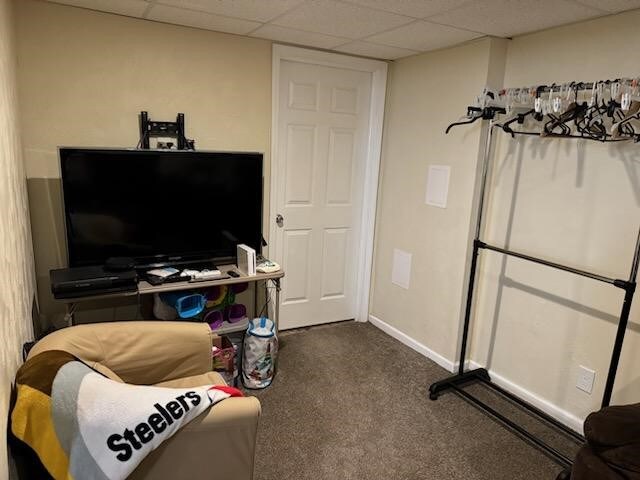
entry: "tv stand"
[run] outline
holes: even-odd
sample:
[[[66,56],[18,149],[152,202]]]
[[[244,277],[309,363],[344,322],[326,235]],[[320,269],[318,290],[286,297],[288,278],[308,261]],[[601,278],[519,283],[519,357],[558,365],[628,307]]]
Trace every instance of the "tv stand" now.
[[[154,286],[144,280],[139,280],[136,290],[132,291],[99,294],[99,295],[59,299],[66,304],[68,324],[75,325],[74,312],[77,304],[86,301],[114,298],[118,298],[186,290],[194,290],[217,286],[246,283],[271,282],[275,288],[275,295],[273,311],[274,315],[273,321],[278,331],[281,281],[285,274],[283,270],[271,273],[258,273],[251,277],[240,272],[235,265],[222,265],[218,267],[224,277],[200,282],[192,283],[186,281],[166,283]],[[234,325],[223,331],[219,329],[212,331],[218,335],[246,329],[246,324],[241,322],[241,325]],[[254,312],[259,312],[257,294],[254,297]],[[239,277],[230,277],[227,272],[232,270],[238,273]]]

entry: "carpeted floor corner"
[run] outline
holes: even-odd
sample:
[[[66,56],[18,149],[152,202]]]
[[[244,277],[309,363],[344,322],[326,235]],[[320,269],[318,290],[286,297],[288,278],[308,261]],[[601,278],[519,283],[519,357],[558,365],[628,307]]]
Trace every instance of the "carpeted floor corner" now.
[[[448,375],[443,369],[368,323],[345,322],[331,325],[281,333],[278,373],[272,387],[252,393],[260,399],[263,409],[257,443],[255,479],[260,480],[502,480],[553,480],[561,469],[551,460],[454,394],[446,394],[436,401],[430,401],[426,392],[429,384]],[[576,447],[552,436],[551,441],[556,441],[565,450]],[[505,402],[504,409],[514,409]],[[540,429],[539,425],[532,424],[532,429]]]

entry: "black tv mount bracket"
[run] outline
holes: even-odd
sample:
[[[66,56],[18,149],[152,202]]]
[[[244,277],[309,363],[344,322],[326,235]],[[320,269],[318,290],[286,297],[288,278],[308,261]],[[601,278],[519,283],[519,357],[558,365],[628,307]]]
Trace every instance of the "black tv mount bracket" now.
[[[141,149],[149,149],[151,145],[149,141],[151,137],[176,138],[176,148],[179,150],[195,150],[195,141],[185,137],[185,118],[183,113],[178,113],[175,122],[157,121],[153,121],[149,119],[148,112],[140,111],[139,118],[140,140],[138,146]],[[168,149],[174,146],[168,142]]]

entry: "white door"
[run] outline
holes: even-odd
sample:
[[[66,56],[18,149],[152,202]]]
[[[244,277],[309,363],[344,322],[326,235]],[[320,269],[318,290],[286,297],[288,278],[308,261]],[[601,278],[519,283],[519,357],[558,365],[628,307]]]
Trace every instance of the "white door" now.
[[[371,104],[372,72],[281,60],[278,87],[277,138],[273,166],[275,212],[283,218],[274,229],[275,258],[285,269],[280,311],[280,328],[292,328],[356,318],[359,255],[361,248],[363,202]]]

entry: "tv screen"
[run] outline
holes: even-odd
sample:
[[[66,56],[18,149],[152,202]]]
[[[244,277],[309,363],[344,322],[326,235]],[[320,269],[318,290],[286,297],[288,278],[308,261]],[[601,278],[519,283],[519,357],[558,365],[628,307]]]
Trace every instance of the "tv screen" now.
[[[70,267],[103,264],[108,257],[133,257],[139,266],[163,263],[178,263],[201,259],[230,260],[236,256],[236,244],[245,243],[260,252],[262,239],[263,159],[260,153],[154,150],[132,150],[61,148],[60,153],[63,194],[69,263]]]

